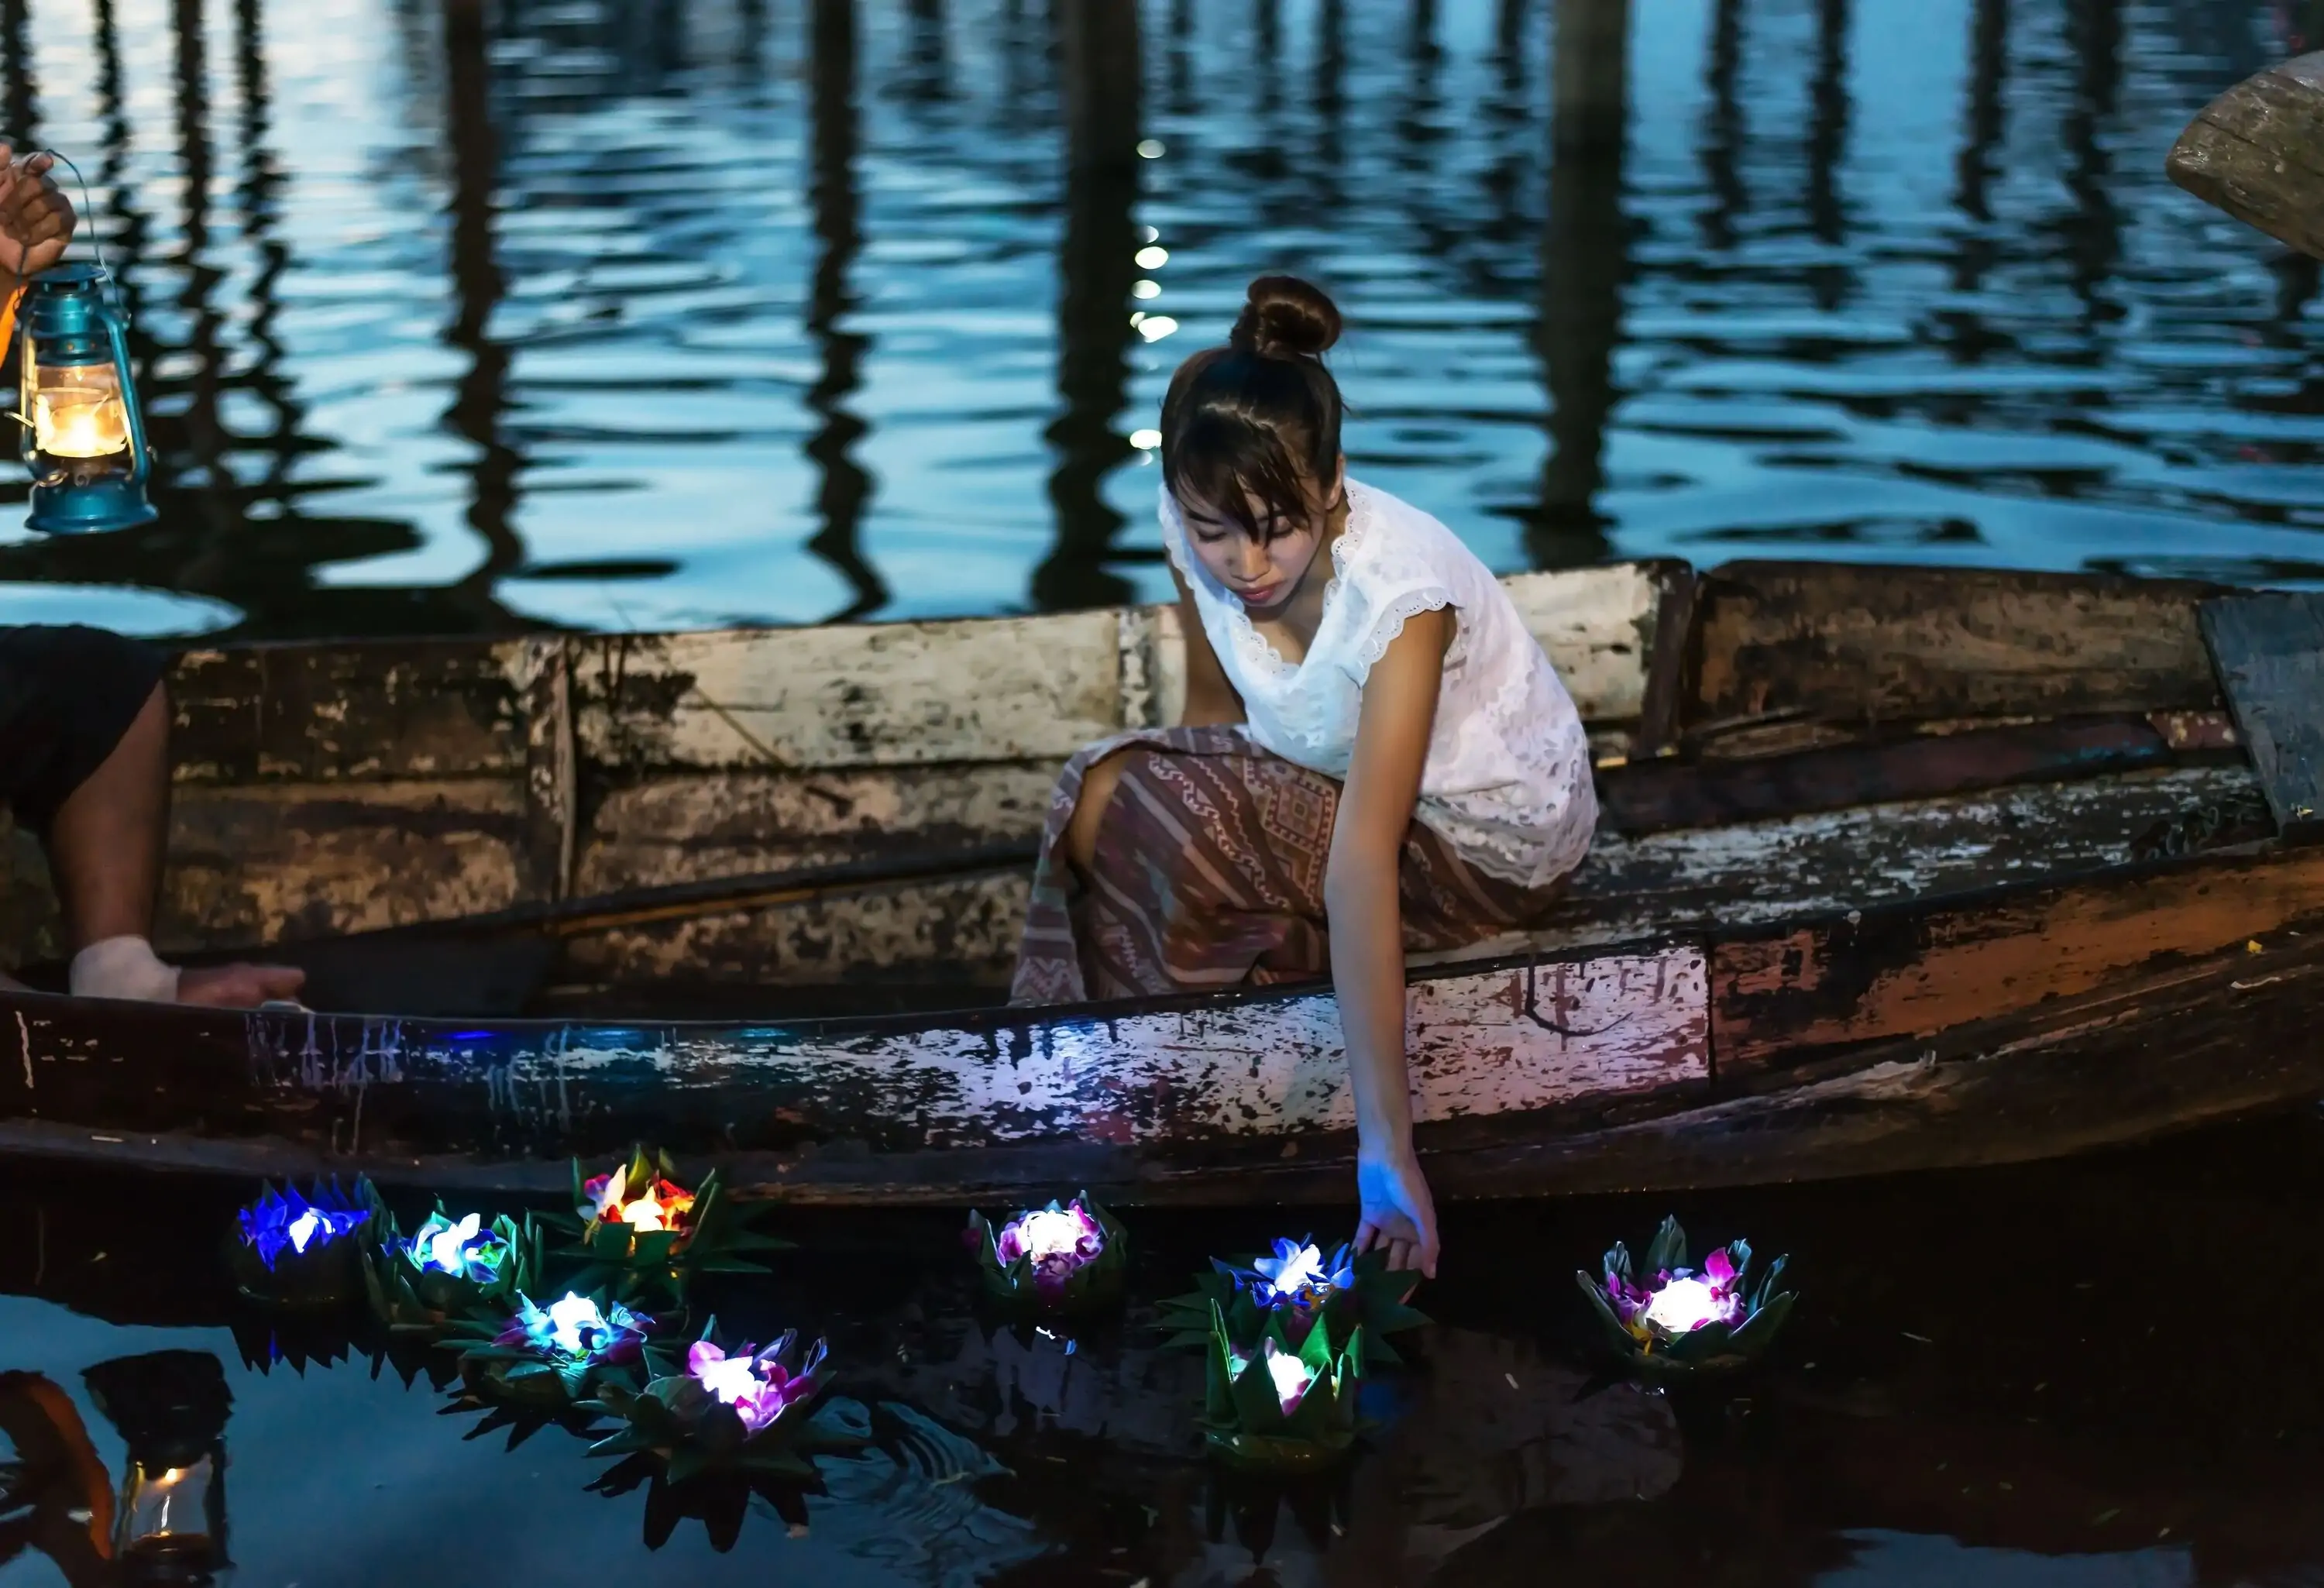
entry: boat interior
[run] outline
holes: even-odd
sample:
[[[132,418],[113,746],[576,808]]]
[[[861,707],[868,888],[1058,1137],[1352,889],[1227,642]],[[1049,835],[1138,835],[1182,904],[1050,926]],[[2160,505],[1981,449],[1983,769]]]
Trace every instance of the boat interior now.
[[[988,1005],[1002,999],[1051,780],[1074,749],[1118,731],[1175,721],[1184,673],[1176,612],[1158,607],[851,627],[189,649],[174,663],[176,790],[160,946],[190,960],[263,955],[308,966],[315,1007],[409,1015],[603,1014],[803,1017]],[[1591,729],[1603,811],[1596,846],[1541,928],[1437,961],[1748,927],[2030,883],[2275,836],[2280,827],[2222,691],[2203,613],[2240,596],[2203,584],[1992,570],[1737,562],[1703,574],[1671,561],[1514,576],[1506,583],[1573,695]],[[55,984],[62,945],[37,845],[0,826],[0,941],[33,945],[25,974]]]

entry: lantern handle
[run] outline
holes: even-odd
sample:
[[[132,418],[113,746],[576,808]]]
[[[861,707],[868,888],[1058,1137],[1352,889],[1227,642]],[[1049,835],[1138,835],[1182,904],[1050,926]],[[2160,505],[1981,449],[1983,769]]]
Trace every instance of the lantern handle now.
[[[52,148],[44,147],[33,152],[46,155],[69,171],[82,189],[83,206],[80,213],[89,225],[89,237],[97,267],[103,272],[113,309],[118,315],[126,318],[126,307],[122,299],[120,285],[113,277],[105,258],[102,239],[95,225],[93,196],[88,179],[69,157]],[[19,140],[12,134],[0,134],[0,138],[12,149],[19,147]]]

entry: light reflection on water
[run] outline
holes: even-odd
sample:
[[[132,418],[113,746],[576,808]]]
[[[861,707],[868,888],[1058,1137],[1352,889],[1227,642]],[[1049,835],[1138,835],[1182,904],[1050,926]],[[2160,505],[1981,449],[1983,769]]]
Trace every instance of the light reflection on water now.
[[[1355,327],[1338,364],[1361,411],[1349,441],[1358,471],[1439,512],[1501,569],[1650,554],[1949,560],[2304,581],[2318,570],[2324,428],[2316,272],[2167,185],[2161,153],[2204,98],[2292,46],[2302,8],[2234,0],[1634,1],[1626,51],[1591,44],[1584,5],[1561,42],[1541,0],[1148,0],[1135,11],[1054,0],[84,0],[0,17],[7,120],[87,160],[98,226],[137,303],[139,352],[166,475],[160,524],[94,545],[0,536],[0,616],[79,616],[148,632],[266,635],[469,632],[540,623],[620,628],[1026,610],[1160,595],[1151,458],[1136,446],[1177,356],[1221,333],[1250,273],[1293,266],[1339,290]],[[1554,93],[1557,49],[1580,83],[1627,83],[1627,114]]]
[[[81,1584],[51,1566],[72,1477],[53,1460],[54,1386],[107,1472],[122,1471],[123,1442],[82,1380],[97,1363],[165,1348],[211,1353],[228,1378],[229,1545],[242,1581],[272,1583],[790,1582],[818,1586],[1372,1584],[1514,1588],[1560,1580],[1650,1588],[1924,1588],[1971,1581],[2011,1588],[2291,1588],[2324,1575],[2324,1378],[2297,1349],[2298,1322],[2324,1305],[2324,1271],[2307,1260],[2324,1119],[2313,1113],[2062,1164],[1680,1196],[1669,1206],[1703,1240],[1748,1233],[1762,1252],[1788,1251],[1801,1306],[1766,1369],[1727,1397],[1669,1398],[1589,1378],[1590,1321],[1569,1276],[1615,1238],[1648,1229],[1665,1204],[1606,1198],[1451,1210],[1445,1277],[1422,1297],[1434,1319],[1405,1370],[1374,1374],[1361,1403],[1373,1426],[1342,1480],[1282,1491],[1216,1483],[1198,1456],[1199,1360],[1158,1350],[1151,1309],[1210,1254],[1259,1247],[1284,1226],[1268,1212],[1131,1213],[1130,1314],[1047,1335],[980,1320],[955,1215],[781,1211],[769,1223],[799,1246],[771,1256],[772,1275],[710,1280],[700,1305],[749,1338],[793,1325],[830,1337],[835,1391],[867,1406],[868,1450],[825,1460],[825,1493],[674,1500],[552,1424],[519,1436],[350,1344],[351,1320],[284,1321],[236,1304],[217,1251],[240,1188],[214,1182],[0,1178],[0,1588]]]

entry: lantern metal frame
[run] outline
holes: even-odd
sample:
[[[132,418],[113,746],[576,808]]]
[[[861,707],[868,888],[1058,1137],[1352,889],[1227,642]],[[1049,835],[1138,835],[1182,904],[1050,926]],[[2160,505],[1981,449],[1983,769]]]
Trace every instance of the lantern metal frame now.
[[[146,494],[152,473],[152,455],[131,365],[127,317],[115,298],[112,278],[101,264],[72,262],[44,271],[28,282],[19,310],[20,456],[32,475],[27,528],[38,533],[62,535],[114,531],[152,523],[159,515]],[[34,413],[30,411],[38,369],[108,364],[116,372],[130,457],[129,468],[71,469],[40,449]]]

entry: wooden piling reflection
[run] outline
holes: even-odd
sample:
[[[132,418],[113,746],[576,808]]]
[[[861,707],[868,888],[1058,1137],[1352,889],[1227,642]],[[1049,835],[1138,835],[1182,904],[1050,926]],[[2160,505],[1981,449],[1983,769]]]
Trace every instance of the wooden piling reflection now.
[[[446,338],[469,360],[445,419],[475,447],[466,522],[485,548],[483,562],[459,583],[460,594],[482,618],[491,607],[493,585],[524,564],[526,550],[512,525],[522,459],[503,432],[512,354],[491,335],[490,318],[507,290],[495,249],[495,195],[501,167],[501,145],[493,114],[487,0],[444,0],[446,125],[453,176],[449,265],[456,309]]]
[[[40,147],[40,119],[29,31],[28,0],[0,0],[0,112],[6,119],[0,132],[14,141],[18,148],[29,149]]]
[[[817,249],[807,308],[807,329],[821,357],[821,372],[806,398],[820,423],[804,449],[819,472],[816,505],[819,525],[807,548],[846,579],[853,595],[831,621],[858,620],[888,602],[888,586],[859,546],[861,522],[873,489],[872,478],[851,455],[868,428],[848,405],[860,386],[870,339],[849,325],[856,302],[851,277],[862,242],[856,167],[858,149],[856,0],[810,0],[811,208]]]
[[[1621,207],[1628,104],[1628,0],[1562,0],[1554,7],[1552,151],[1549,198],[1542,255],[1542,312],[1537,333],[1549,387],[1551,453],[1545,468],[1541,503],[1528,533],[1528,550],[1536,568],[1555,568],[1600,560],[1609,545],[1594,499],[1603,481],[1604,433],[1614,404],[1611,367],[1618,341],[1628,252]]]
[[[1047,436],[1057,457],[1048,485],[1056,524],[1054,549],[1033,575],[1030,592],[1038,608],[1056,609],[1116,604],[1129,600],[1132,587],[1107,567],[1123,519],[1102,494],[1105,475],[1134,455],[1118,426],[1128,388],[1132,286],[1141,274],[1134,258],[1141,242],[1133,219],[1139,182],[1142,61],[1137,8],[1120,0],[1058,0],[1057,11],[1066,118],[1065,214],[1059,261],[1058,390],[1061,411]]]

